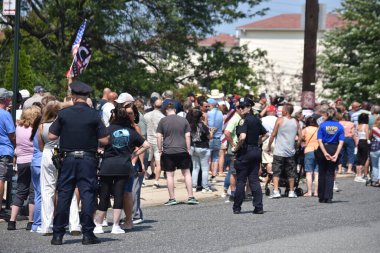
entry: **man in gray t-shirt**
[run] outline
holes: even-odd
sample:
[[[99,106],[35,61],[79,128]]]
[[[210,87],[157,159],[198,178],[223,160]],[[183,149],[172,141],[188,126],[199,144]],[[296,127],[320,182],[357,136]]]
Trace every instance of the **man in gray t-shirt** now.
[[[186,186],[188,194],[188,204],[198,204],[198,201],[193,197],[192,188],[192,180],[190,172],[190,165],[191,161],[190,152],[190,126],[186,119],[176,115],[175,107],[173,103],[169,103],[165,109],[167,116],[161,119],[157,128],[157,143],[158,149],[161,155],[161,167],[166,172],[169,195],[169,201],[164,204],[167,205],[177,205],[174,192],[174,173],[176,169],[181,169],[184,176]]]

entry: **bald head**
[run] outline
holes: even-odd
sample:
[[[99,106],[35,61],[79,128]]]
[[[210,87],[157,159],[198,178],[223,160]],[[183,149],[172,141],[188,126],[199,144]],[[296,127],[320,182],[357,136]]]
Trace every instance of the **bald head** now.
[[[107,88],[104,88],[102,98],[107,100],[108,98],[109,93],[111,93],[111,89]]]
[[[115,92],[110,92],[107,97],[108,102],[112,102],[111,103],[115,101],[118,97],[118,94]]]
[[[154,104],[154,108],[159,109],[162,107],[162,100],[160,99],[156,99],[156,100]]]
[[[360,108],[361,104],[359,102],[355,101],[354,101],[351,106],[352,107],[352,111],[358,111]]]

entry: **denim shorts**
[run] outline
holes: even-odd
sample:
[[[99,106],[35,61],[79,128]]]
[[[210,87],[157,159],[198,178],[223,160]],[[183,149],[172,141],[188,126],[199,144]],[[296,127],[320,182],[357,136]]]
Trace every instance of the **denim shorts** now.
[[[312,152],[305,153],[304,160],[305,172],[314,172],[318,173],[318,166],[315,158],[315,154],[313,150]]]
[[[218,137],[218,139],[214,139],[210,140],[209,145],[209,146],[211,153],[211,161],[213,162],[217,162],[219,159],[219,151],[221,148],[221,141]]]

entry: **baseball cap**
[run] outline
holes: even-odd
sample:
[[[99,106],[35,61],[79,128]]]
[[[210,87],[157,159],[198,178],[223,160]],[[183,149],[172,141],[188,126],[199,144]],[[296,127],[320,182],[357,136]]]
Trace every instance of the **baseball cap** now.
[[[217,104],[217,101],[215,99],[211,98],[210,98],[206,100],[208,101],[207,102],[210,104],[214,104],[213,105]]]
[[[128,93],[121,93],[118,98],[118,99],[115,100],[116,103],[123,104],[127,102],[131,102],[130,103],[135,101],[132,95]]]
[[[269,107],[268,105],[267,112],[276,112],[276,107],[274,105],[270,105]]]
[[[155,97],[156,98],[160,98],[160,94],[157,92],[152,92],[151,97],[150,95],[151,98]]]
[[[240,97],[239,103],[239,107],[241,107],[254,106],[255,104],[251,99],[246,97],[242,97],[241,99]]]
[[[9,91],[4,88],[0,88],[0,99],[12,98],[11,97],[13,96],[13,92],[11,91]]]
[[[30,96],[30,92],[28,90],[24,89],[19,91],[23,99],[31,97]]]
[[[45,89],[40,85],[38,85],[34,87],[34,93],[46,92],[45,91]]]

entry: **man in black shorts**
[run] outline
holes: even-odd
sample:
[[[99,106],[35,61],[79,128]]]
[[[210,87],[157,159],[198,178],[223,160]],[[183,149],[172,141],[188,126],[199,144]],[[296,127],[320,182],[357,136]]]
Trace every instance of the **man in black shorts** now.
[[[190,152],[190,126],[186,119],[177,115],[175,107],[173,103],[169,103],[165,109],[167,116],[161,119],[157,128],[157,143],[158,149],[161,155],[161,168],[166,172],[169,197],[169,201],[164,204],[167,205],[176,205],[177,203],[174,192],[174,173],[176,169],[181,169],[182,173],[184,177],[188,196],[187,204],[193,205],[200,203],[193,197],[192,186],[192,180],[190,172],[190,165],[191,161]]]

